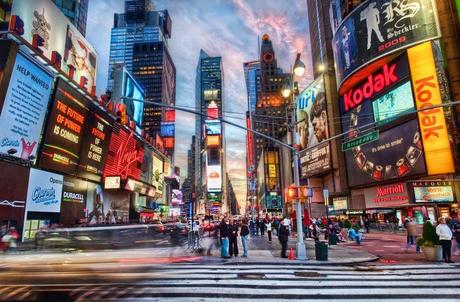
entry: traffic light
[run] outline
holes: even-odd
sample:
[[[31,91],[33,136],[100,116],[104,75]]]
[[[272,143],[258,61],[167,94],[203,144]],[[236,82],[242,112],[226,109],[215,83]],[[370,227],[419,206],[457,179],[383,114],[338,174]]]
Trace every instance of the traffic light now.
[[[290,202],[291,202],[298,199],[298,187],[293,184],[287,188],[287,201]]]
[[[126,125],[128,122],[128,118],[126,112],[126,105],[124,104],[117,104],[116,107],[116,112],[117,120],[116,118],[117,123],[119,123],[123,125]]]

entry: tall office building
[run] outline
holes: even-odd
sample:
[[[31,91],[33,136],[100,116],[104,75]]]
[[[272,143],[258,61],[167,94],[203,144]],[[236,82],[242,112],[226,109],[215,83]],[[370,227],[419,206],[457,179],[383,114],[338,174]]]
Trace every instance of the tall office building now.
[[[258,95],[257,102],[252,121],[253,126],[255,130],[268,136],[278,139],[282,139],[287,133],[287,128],[290,118],[287,111],[289,104],[289,99],[282,98],[281,91],[282,87],[289,75],[284,73],[277,65],[277,60],[273,46],[269,36],[266,33],[262,38],[260,57],[260,92]],[[281,212],[283,204],[283,193],[281,179],[281,157],[279,147],[271,141],[259,136],[255,136],[255,154],[254,158],[257,178],[257,202],[255,207],[259,210],[271,212]]]
[[[161,133],[162,122],[165,118],[165,110],[157,106],[151,105],[148,101],[175,105],[175,92],[176,70],[168,50],[168,40],[171,36],[172,21],[167,10],[155,11],[151,1],[145,0],[130,0],[125,2],[125,11],[121,14],[114,14],[114,27],[112,27],[109,66],[108,90],[112,90],[113,82],[112,73],[116,65],[124,65],[144,87],[145,95],[143,126],[144,132],[154,138]],[[168,125],[167,138],[163,137],[165,147],[171,157],[174,147],[174,136],[173,125]]]
[[[206,116],[196,116],[196,127],[195,131],[196,137],[195,152],[195,172],[197,200],[199,204],[198,208],[199,212],[209,214],[220,214],[227,206],[225,203],[225,184],[223,171],[225,171],[225,147],[223,126],[219,119],[223,117],[223,78],[222,57],[210,57],[205,51],[201,49],[196,71],[196,110]]]
[[[77,28],[84,37],[86,34],[86,30],[88,10],[88,6],[89,0],[52,0],[59,8],[63,12],[65,16],[69,18],[71,21]]]

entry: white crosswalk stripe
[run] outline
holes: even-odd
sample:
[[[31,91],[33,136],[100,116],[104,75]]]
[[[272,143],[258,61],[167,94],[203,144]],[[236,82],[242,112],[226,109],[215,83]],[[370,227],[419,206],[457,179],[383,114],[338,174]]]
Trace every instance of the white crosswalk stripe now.
[[[84,284],[84,280],[79,280],[80,285],[63,284],[35,285],[34,290],[47,291],[46,286],[53,290],[61,290],[66,289],[74,301],[164,301],[168,302],[183,301],[217,302],[238,301],[329,301],[384,301],[415,302],[460,301],[460,265],[402,265],[380,266],[363,266],[267,265],[234,264],[230,265],[182,264],[176,265],[154,266],[147,272],[131,272],[127,274],[141,277],[130,283],[118,282],[111,278],[100,284]],[[6,290],[0,285],[3,291],[1,297],[7,295],[11,299],[16,292],[16,301],[21,301],[17,295],[23,295],[28,285],[12,286]],[[126,277],[127,273],[120,270],[119,275]],[[117,274],[111,272],[112,277]]]

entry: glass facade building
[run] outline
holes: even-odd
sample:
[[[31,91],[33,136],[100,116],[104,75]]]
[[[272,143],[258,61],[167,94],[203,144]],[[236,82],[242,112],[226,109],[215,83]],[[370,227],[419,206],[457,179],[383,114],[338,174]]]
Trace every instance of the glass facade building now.
[[[88,6],[89,0],[52,0],[59,8],[71,21],[75,25],[82,35],[86,36],[86,29],[88,10]]]

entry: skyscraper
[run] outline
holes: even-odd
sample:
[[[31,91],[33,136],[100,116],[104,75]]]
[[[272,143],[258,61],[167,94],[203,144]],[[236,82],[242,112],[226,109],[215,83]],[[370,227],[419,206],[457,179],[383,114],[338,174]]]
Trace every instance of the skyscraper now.
[[[196,71],[196,110],[206,116],[197,116],[195,133],[196,135],[195,172],[197,199],[200,203],[199,209],[203,212],[219,214],[225,207],[223,202],[225,198],[225,188],[226,184],[223,175],[223,171],[225,171],[225,162],[224,149],[225,151],[223,125],[219,120],[223,115],[223,78],[222,57],[210,57],[205,51],[201,49]]]
[[[75,25],[82,35],[86,36],[86,26],[87,22],[88,6],[89,0],[52,0],[59,8],[71,21]]]
[[[153,138],[161,133],[161,125],[165,110],[148,103],[148,101],[175,105],[175,92],[176,70],[167,47],[167,42],[171,35],[172,22],[167,10],[155,11],[151,2],[147,0],[130,0],[125,2],[125,13],[114,15],[114,27],[112,28],[109,67],[108,89],[112,90],[113,80],[112,72],[115,66],[122,64],[144,86],[146,102],[144,106],[143,130]],[[174,145],[174,136],[168,137],[168,141],[165,145],[171,156]]]

